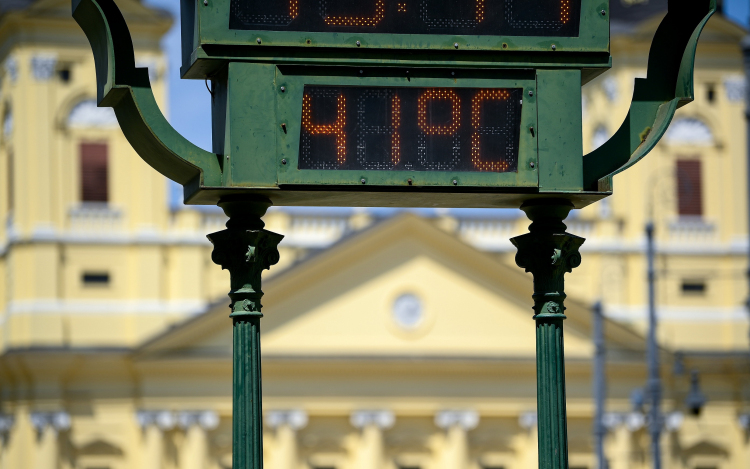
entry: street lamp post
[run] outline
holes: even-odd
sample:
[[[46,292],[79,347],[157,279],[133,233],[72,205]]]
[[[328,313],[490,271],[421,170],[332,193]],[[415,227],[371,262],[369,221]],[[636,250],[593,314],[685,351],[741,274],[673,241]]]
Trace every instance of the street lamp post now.
[[[662,428],[662,420],[660,408],[662,389],[659,368],[658,346],[656,336],[657,325],[655,291],[655,258],[654,235],[654,223],[650,220],[646,226],[647,254],[648,305],[647,365],[648,374],[647,383],[647,398],[650,404],[649,417],[649,431],[651,438],[651,453],[654,469],[661,469],[661,457],[660,440]]]

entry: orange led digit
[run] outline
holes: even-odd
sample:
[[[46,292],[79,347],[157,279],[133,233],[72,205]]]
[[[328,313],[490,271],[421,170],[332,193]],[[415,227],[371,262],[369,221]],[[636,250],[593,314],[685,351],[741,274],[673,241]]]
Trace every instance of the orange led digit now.
[[[461,125],[461,112],[460,114],[461,103],[460,99],[456,93],[451,89],[444,89],[428,89],[418,98],[418,125],[423,132],[428,135],[454,135]],[[434,100],[451,100],[451,122],[446,125],[433,125],[430,118],[428,124],[427,109],[427,103]]]
[[[324,20],[327,25],[336,26],[369,26],[373,27],[378,25],[385,16],[385,7],[384,0],[376,0],[375,9],[375,15],[371,17],[347,16],[326,16]]]
[[[471,116],[473,132],[471,138],[471,157],[473,165],[477,170],[482,171],[502,172],[508,170],[508,164],[505,160],[494,162],[488,162],[483,160],[481,156],[482,152],[480,131],[482,130],[481,113],[483,103],[489,100],[505,101],[511,96],[506,90],[492,90],[484,89],[477,92],[472,101],[472,107]]]
[[[398,95],[394,95],[391,101],[391,124],[394,130],[391,136],[391,160],[394,165],[398,165],[401,158],[401,142],[400,137],[401,115],[401,101]]]
[[[335,135],[336,139],[337,161],[339,165],[346,163],[346,134],[344,130],[346,123],[346,99],[343,94],[339,94],[337,98],[337,116],[336,121],[332,124],[313,124],[312,120],[311,99],[310,95],[306,93],[303,97],[302,126],[311,135]]]
[[[481,23],[484,19],[485,11],[485,0],[476,0],[476,4],[475,19],[477,23]]]

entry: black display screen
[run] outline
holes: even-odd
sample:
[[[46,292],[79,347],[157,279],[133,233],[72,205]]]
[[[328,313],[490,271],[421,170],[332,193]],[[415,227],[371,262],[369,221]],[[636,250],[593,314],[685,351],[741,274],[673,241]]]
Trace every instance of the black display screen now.
[[[286,31],[333,32],[412,34],[486,35],[497,36],[546,36],[579,37],[579,28],[581,0],[231,0],[229,29]]]
[[[310,170],[380,170],[517,172],[518,164],[522,95],[522,88],[409,88],[322,86],[305,86],[303,100],[298,168]]]

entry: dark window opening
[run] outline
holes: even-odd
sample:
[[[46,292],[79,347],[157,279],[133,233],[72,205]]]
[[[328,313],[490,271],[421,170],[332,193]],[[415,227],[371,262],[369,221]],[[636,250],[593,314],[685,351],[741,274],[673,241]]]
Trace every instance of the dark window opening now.
[[[681,216],[703,216],[702,195],[702,177],[701,160],[677,160],[677,182],[678,214]]]
[[[84,272],[82,276],[82,281],[85,286],[107,286],[110,282],[110,277],[109,273],[105,272]]]
[[[57,71],[57,74],[59,78],[63,83],[67,83],[70,81],[71,77],[71,72],[68,68],[64,68]]]
[[[715,86],[713,85],[708,85],[707,90],[706,96],[709,103],[714,103],[716,98],[716,93]]]
[[[100,143],[82,143],[80,146],[80,152],[81,200],[84,202],[108,202],[108,148],[106,144]]]
[[[706,282],[698,280],[683,280],[681,287],[683,294],[687,294],[700,295],[705,294],[707,290]]]

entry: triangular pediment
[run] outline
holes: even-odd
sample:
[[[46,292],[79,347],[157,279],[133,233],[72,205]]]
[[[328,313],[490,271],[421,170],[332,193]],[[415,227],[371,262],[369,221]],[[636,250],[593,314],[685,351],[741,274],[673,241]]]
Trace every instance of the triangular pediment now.
[[[265,357],[377,358],[386,357],[533,358],[535,353],[535,330],[531,307],[532,280],[522,269],[504,263],[494,255],[478,251],[437,227],[431,222],[413,215],[404,215],[382,223],[346,240],[266,282],[262,326],[262,349]],[[139,357],[176,356],[226,356],[231,354],[231,322],[228,318],[227,300],[221,305],[145,345],[139,353]],[[590,358],[593,350],[590,337],[589,310],[569,300],[566,327],[566,355],[570,358]],[[608,329],[614,341],[631,350],[641,349],[641,337],[612,324]]]

